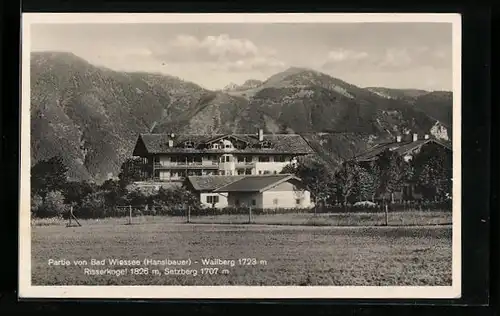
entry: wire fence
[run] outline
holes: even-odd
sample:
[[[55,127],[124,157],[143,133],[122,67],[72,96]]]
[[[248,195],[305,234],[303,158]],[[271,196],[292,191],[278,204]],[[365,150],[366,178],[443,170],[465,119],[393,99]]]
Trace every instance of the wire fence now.
[[[334,205],[312,208],[296,209],[274,208],[253,208],[249,207],[231,208],[208,208],[155,206],[147,205],[136,205],[116,206],[104,212],[97,218],[110,220],[114,218],[114,223],[131,225],[132,224],[158,223],[213,224],[257,224],[280,225],[331,226],[414,226],[447,225],[452,224],[451,202],[433,202],[431,203],[395,203],[384,205],[367,206],[361,205]],[[72,222],[81,226],[79,218],[72,213],[68,218],[70,227]]]

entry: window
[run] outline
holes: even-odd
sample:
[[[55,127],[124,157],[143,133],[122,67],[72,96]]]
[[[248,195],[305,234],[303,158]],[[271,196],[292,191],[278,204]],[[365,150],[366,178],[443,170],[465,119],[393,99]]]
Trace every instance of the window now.
[[[278,156],[275,156],[274,158],[274,162],[286,162],[286,157],[282,155]]]
[[[255,206],[256,205],[256,201],[254,198],[252,201],[252,205]]]
[[[213,195],[215,196],[207,196],[206,198],[206,202],[209,204],[215,204],[219,202],[219,196],[217,195]]]
[[[227,173],[227,175],[231,176],[232,175],[232,171],[230,170],[229,170],[225,173]]]
[[[232,148],[230,144],[226,144],[225,147],[226,148]]]
[[[277,174],[277,172],[278,171],[274,170],[274,174]]]
[[[259,170],[258,173],[260,176],[262,174],[262,170]]]
[[[245,169],[237,169],[237,174],[240,175],[244,175],[245,173]]]
[[[191,141],[187,141],[184,143],[184,147],[187,148],[192,148],[194,147],[194,143]]]
[[[278,205],[278,199],[274,199],[273,202],[274,205]]]
[[[267,174],[271,174],[271,172],[272,171],[266,170],[262,173]]]
[[[215,149],[219,149],[219,144],[215,143],[213,145],[212,143],[212,148]]]
[[[263,147],[261,148],[270,148],[271,146],[270,142],[268,141],[263,141],[261,146]]]
[[[251,175],[252,173],[252,169],[246,169],[245,172],[246,175]]]
[[[243,156],[238,156],[237,161],[240,163],[245,162],[245,157]]]
[[[301,199],[296,199],[296,204],[299,205],[301,204]]]
[[[270,160],[269,156],[259,156],[259,162],[269,162]]]

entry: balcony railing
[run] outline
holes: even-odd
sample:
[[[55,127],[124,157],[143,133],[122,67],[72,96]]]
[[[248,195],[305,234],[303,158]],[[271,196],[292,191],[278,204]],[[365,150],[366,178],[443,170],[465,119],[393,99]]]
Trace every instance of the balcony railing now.
[[[254,166],[255,164],[255,162],[251,161],[238,161],[237,160],[236,165],[241,166]]]
[[[154,167],[157,169],[168,168],[177,168],[175,169],[184,168],[217,168],[219,163],[218,161],[213,161],[211,162],[176,162],[158,163],[154,163]]]

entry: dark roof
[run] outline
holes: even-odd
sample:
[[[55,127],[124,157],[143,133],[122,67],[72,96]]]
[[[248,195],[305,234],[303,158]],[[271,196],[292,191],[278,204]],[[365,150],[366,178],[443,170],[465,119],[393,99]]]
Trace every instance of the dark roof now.
[[[241,179],[245,177],[245,175],[230,176],[215,175],[211,176],[189,176],[188,179],[192,186],[196,191],[212,191],[218,188],[226,185]]]
[[[242,179],[232,182],[213,191],[217,192],[262,192],[273,186],[291,179],[300,180],[300,179],[290,174],[281,174],[279,175],[261,175],[247,176]]]
[[[271,145],[270,148],[264,148],[252,147],[260,143],[257,136],[253,134],[231,134],[209,135],[183,134],[173,137],[174,147],[168,147],[168,141],[171,139],[170,134],[140,134],[136,146],[136,150],[141,140],[144,145],[145,149],[149,154],[169,153],[222,153],[223,150],[200,148],[182,148],[183,143],[187,141],[192,141],[195,147],[202,145],[219,138],[233,136],[248,143],[250,146],[244,149],[236,149],[232,152],[239,153],[274,153],[307,154],[314,153],[312,149],[300,134],[264,134],[264,141],[269,141]]]
[[[395,152],[400,155],[404,155],[410,151],[415,149],[418,147],[428,143],[435,143],[447,149],[451,150],[451,147],[449,145],[439,141],[435,139],[424,139],[420,140],[412,141],[397,142],[385,143],[376,145],[366,152],[354,158],[358,161],[369,161],[376,160],[378,155],[388,149]]]

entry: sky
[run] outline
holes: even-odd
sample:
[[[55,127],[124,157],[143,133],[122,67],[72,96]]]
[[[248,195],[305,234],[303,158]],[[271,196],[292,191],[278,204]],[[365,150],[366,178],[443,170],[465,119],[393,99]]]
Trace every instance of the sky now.
[[[301,67],[314,69],[361,87],[374,86],[392,88],[405,88],[431,90],[452,90],[452,23],[308,23],[282,24],[262,23],[210,24],[60,24],[35,24],[31,26],[31,51],[60,51],[71,52],[93,64],[119,71],[142,71],[168,74],[193,82],[207,89],[221,89],[231,83],[241,84],[250,79],[264,80],[274,74],[292,67]]]

